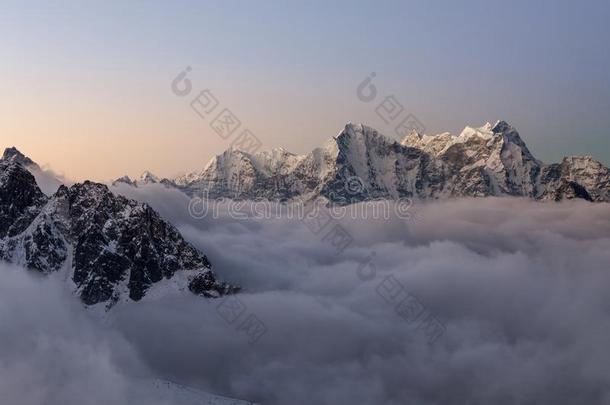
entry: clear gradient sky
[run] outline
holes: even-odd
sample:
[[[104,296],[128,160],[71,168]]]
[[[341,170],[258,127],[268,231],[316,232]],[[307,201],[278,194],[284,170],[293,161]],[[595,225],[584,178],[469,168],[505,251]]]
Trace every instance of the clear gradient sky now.
[[[297,153],[306,152],[338,133],[347,121],[366,123],[384,132],[393,132],[375,113],[375,105],[363,103],[356,96],[356,87],[371,71],[376,73],[375,83],[381,96],[392,94],[425,124],[428,133],[459,132],[463,127],[503,119],[517,127],[535,155],[545,161],[555,161],[567,154],[590,154],[609,165],[610,159],[610,1],[302,1],[53,1],[8,1],[0,3],[0,147],[15,145],[38,162],[76,179],[108,180],[124,174],[136,176],[146,168],[164,177],[201,168],[214,155],[222,152],[230,143],[218,137],[189,107],[188,101],[171,93],[170,82],[187,65],[194,68],[190,75],[195,90],[210,88],[223,106],[231,109],[263,142],[266,149],[280,146]]]

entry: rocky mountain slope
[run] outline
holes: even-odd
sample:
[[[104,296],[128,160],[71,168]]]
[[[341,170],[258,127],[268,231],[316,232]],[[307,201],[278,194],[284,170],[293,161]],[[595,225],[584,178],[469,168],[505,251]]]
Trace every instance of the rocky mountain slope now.
[[[387,138],[374,129],[363,125],[347,124],[338,136],[306,155],[295,155],[281,149],[256,154],[234,149],[230,149],[212,159],[203,170],[172,179],[153,180],[171,187],[175,187],[192,196],[200,196],[206,192],[210,198],[230,198],[282,200],[325,198],[334,203],[347,204],[365,200],[411,198],[425,200],[457,197],[518,196],[541,200],[556,200],[579,198],[597,202],[610,200],[610,170],[590,157],[568,157],[558,164],[544,164],[532,155],[516,130],[503,120],[494,125],[488,124],[478,128],[467,127],[457,136],[447,133],[431,136],[413,132],[399,142]],[[144,184],[144,181],[134,182],[126,178],[125,183]]]
[[[34,162],[24,160],[18,151],[9,149],[0,161],[0,259],[21,265],[44,274],[67,270],[76,293],[86,305],[105,303],[108,308],[120,300],[141,300],[153,285],[178,279],[194,293],[208,297],[215,297],[237,291],[235,287],[217,281],[207,258],[184,240],[178,231],[158,215],[150,206],[111,193],[107,186],[87,181],[70,187],[62,186],[50,198],[43,194],[37,185],[34,177],[24,165],[29,166]]]
[[[33,175],[36,180],[38,187],[48,196],[53,195],[60,185],[69,183],[66,179],[49,170],[43,168],[26,156],[22,154],[19,150],[14,147],[6,148],[0,161],[9,162],[15,162],[19,163],[24,167]]]

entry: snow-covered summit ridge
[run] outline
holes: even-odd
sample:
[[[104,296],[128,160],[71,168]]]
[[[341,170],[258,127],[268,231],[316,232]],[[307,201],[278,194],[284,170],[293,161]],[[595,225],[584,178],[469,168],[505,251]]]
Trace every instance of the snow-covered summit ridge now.
[[[198,195],[205,190],[209,197],[267,199],[280,201],[323,197],[335,203],[344,204],[374,199],[394,199],[406,197],[425,200],[461,197],[476,197],[510,195],[545,200],[560,200],[566,198],[583,198],[595,201],[610,201],[609,170],[604,166],[591,158],[567,157],[559,164],[545,164],[534,157],[516,129],[504,120],[475,127],[467,126],[457,135],[446,132],[436,135],[411,133],[398,142],[363,124],[347,123],[338,134],[308,154],[297,155],[280,148],[255,154],[232,148],[215,157],[202,169],[164,182],[167,186],[175,187],[189,195]],[[347,191],[344,181],[355,176],[363,187],[359,192]]]
[[[25,167],[40,168],[37,164],[18,150],[15,146],[9,147],[5,149],[2,157],[0,160],[7,162],[12,161],[10,162],[15,162],[19,163]]]
[[[157,176],[149,171],[144,171],[139,177],[138,179],[132,179],[127,175],[125,175],[112,181],[112,185],[116,186],[120,184],[126,184],[135,187],[148,185],[153,184],[165,184],[171,181]]]

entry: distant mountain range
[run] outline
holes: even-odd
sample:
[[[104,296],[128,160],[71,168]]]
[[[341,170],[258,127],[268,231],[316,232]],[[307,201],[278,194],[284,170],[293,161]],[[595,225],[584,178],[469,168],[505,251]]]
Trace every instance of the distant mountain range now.
[[[160,179],[146,171],[139,180],[133,180],[126,176],[114,181],[114,186],[122,183],[137,187],[147,184],[158,183],[180,190],[190,196],[206,195],[210,198],[265,199],[276,201],[311,200],[322,197],[333,203],[348,204],[368,200],[410,198],[421,200],[430,200],[463,197],[516,196],[555,201],[578,198],[596,202],[610,201],[610,170],[590,156],[574,156],[564,158],[561,163],[544,164],[532,155],[516,130],[504,121],[499,121],[494,125],[486,124],[479,128],[467,127],[457,136],[447,133],[431,136],[412,132],[400,142],[387,138],[374,129],[366,126],[348,123],[338,136],[331,139],[323,146],[305,155],[296,155],[281,149],[254,154],[232,148],[212,159],[202,170],[172,179]]]
[[[50,197],[43,194],[30,170],[37,171],[39,166],[14,148],[8,148],[0,161],[0,260],[11,262],[45,274],[63,272],[73,289],[85,304],[90,305],[104,303],[107,308],[122,300],[138,301],[144,297],[151,288],[169,288],[188,289],[193,293],[209,297],[215,297],[236,292],[237,288],[218,281],[206,256],[189,244],[172,225],[166,222],[148,205],[112,194],[106,185],[88,181],[68,187],[63,185]]]

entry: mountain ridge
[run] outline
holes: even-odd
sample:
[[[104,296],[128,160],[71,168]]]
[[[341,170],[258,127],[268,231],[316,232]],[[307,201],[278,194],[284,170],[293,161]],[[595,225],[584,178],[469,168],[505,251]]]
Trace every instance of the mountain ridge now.
[[[104,304],[107,310],[119,301],[140,301],[152,286],[188,273],[183,283],[192,293],[208,297],[216,297],[237,292],[238,288],[218,281],[206,256],[185,241],[176,228],[164,220],[148,205],[112,193],[106,185],[87,181],[69,186],[61,185],[52,197],[45,195],[39,188],[33,175],[21,162],[28,162],[11,151],[6,159],[0,159],[0,260],[20,265],[43,274],[55,273],[67,268],[75,292],[86,305]]]
[[[533,156],[517,130],[505,121],[498,121],[494,124],[487,123],[480,127],[466,127],[458,136],[446,132],[434,136],[411,132],[398,142],[365,125],[348,123],[338,135],[307,154],[297,155],[280,148],[254,154],[231,147],[213,158],[200,170],[174,178],[147,182],[117,179],[113,184],[124,183],[136,186],[153,183],[160,183],[177,189],[192,197],[204,194],[211,198],[265,199],[279,201],[299,199],[310,200],[322,197],[332,203],[347,204],[368,200],[408,198],[428,200],[465,197],[518,196],[541,200],[559,201],[563,199],[580,198],[597,202],[610,202],[610,170],[590,156],[567,156],[559,163],[544,163]]]

